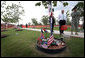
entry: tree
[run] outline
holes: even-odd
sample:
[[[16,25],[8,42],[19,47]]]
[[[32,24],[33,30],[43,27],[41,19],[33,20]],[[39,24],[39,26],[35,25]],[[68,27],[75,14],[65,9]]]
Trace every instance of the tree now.
[[[26,29],[28,25],[29,24],[26,24]]]
[[[32,24],[30,23],[29,21],[28,25]]]
[[[84,16],[84,1],[82,2],[78,2],[76,6],[74,6],[78,8],[76,9],[79,10],[81,14],[80,16],[82,16],[80,17]]]
[[[49,23],[48,20],[48,16],[46,16],[44,15],[41,20],[44,25],[47,25]]]
[[[83,18],[80,20],[84,22],[84,1],[80,2],[79,2],[75,5],[77,6],[73,6],[78,8],[77,9],[80,13],[80,18]]]
[[[49,2],[47,1],[41,1],[43,2],[39,2],[34,5],[36,6],[40,6],[42,4],[45,8],[46,10],[48,8]],[[57,6],[57,1],[51,1],[54,8],[55,7]],[[63,1],[61,1],[60,0],[61,4],[62,2],[64,7],[68,5],[68,3]]]
[[[38,25],[38,23],[36,19],[37,18],[32,18],[32,21],[33,25]]]
[[[42,25],[43,24],[39,22],[38,25]]]
[[[19,22],[20,18],[21,20],[20,15],[22,15],[24,13],[24,9],[23,8],[20,4],[20,1],[18,5],[13,3],[11,5],[7,5],[6,2],[5,0],[5,2],[3,1],[1,5],[2,5],[1,8],[1,17],[2,21],[6,23],[6,24],[9,23],[14,23]]]
[[[66,13],[67,19],[67,25],[71,25],[71,22],[69,16],[70,18],[69,9]]]
[[[22,25],[24,24],[20,24],[21,29],[22,27]]]
[[[55,23],[54,24],[55,26],[57,21],[55,17],[54,16]]]
[[[1,2],[1,16],[4,12],[4,10],[2,10],[5,6],[6,5],[6,1],[2,1],[4,2]]]

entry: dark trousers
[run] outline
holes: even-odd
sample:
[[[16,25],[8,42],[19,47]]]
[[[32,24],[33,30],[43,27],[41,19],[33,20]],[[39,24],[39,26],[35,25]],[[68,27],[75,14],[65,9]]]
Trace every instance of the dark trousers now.
[[[61,35],[64,31],[65,30],[61,30],[61,26],[66,24],[66,21],[64,20],[60,20],[59,23],[59,30]]]
[[[51,34],[52,36],[53,32],[54,24],[50,24],[50,28]]]
[[[83,30],[84,28],[84,21],[83,23]]]

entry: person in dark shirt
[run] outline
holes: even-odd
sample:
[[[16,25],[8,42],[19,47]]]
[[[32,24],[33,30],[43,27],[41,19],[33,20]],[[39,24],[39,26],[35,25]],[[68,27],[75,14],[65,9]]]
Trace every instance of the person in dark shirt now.
[[[53,30],[55,22],[55,21],[52,11],[51,14],[49,18],[50,28],[51,32],[51,36],[53,34]]]

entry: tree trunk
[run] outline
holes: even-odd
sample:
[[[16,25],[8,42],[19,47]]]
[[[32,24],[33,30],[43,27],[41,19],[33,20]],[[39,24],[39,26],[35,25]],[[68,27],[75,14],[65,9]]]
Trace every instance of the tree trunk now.
[[[18,23],[17,27],[19,27],[19,20]]]
[[[7,28],[7,21],[5,24],[5,31]]]

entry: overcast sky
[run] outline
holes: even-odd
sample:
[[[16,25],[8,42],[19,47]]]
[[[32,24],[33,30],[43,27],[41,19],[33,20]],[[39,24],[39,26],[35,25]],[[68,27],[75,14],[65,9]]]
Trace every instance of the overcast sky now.
[[[32,23],[31,18],[36,18],[38,22],[41,22],[41,19],[43,15],[48,15],[48,9],[45,9],[43,5],[39,6],[35,6],[35,3],[39,2],[39,1],[7,1],[7,4],[15,3],[18,4],[18,2],[20,2],[23,7],[24,7],[24,10],[25,12],[23,16],[21,16],[22,20],[19,21],[20,24],[24,24],[25,26],[25,24],[30,22],[31,23]],[[56,19],[56,21],[59,14],[60,14],[62,9],[64,9],[66,13],[69,9],[70,13],[71,13],[72,8],[79,2],[77,1],[66,1],[70,4],[69,5],[65,7],[64,8],[62,3],[58,1],[57,3],[57,7],[54,8],[54,16]]]

